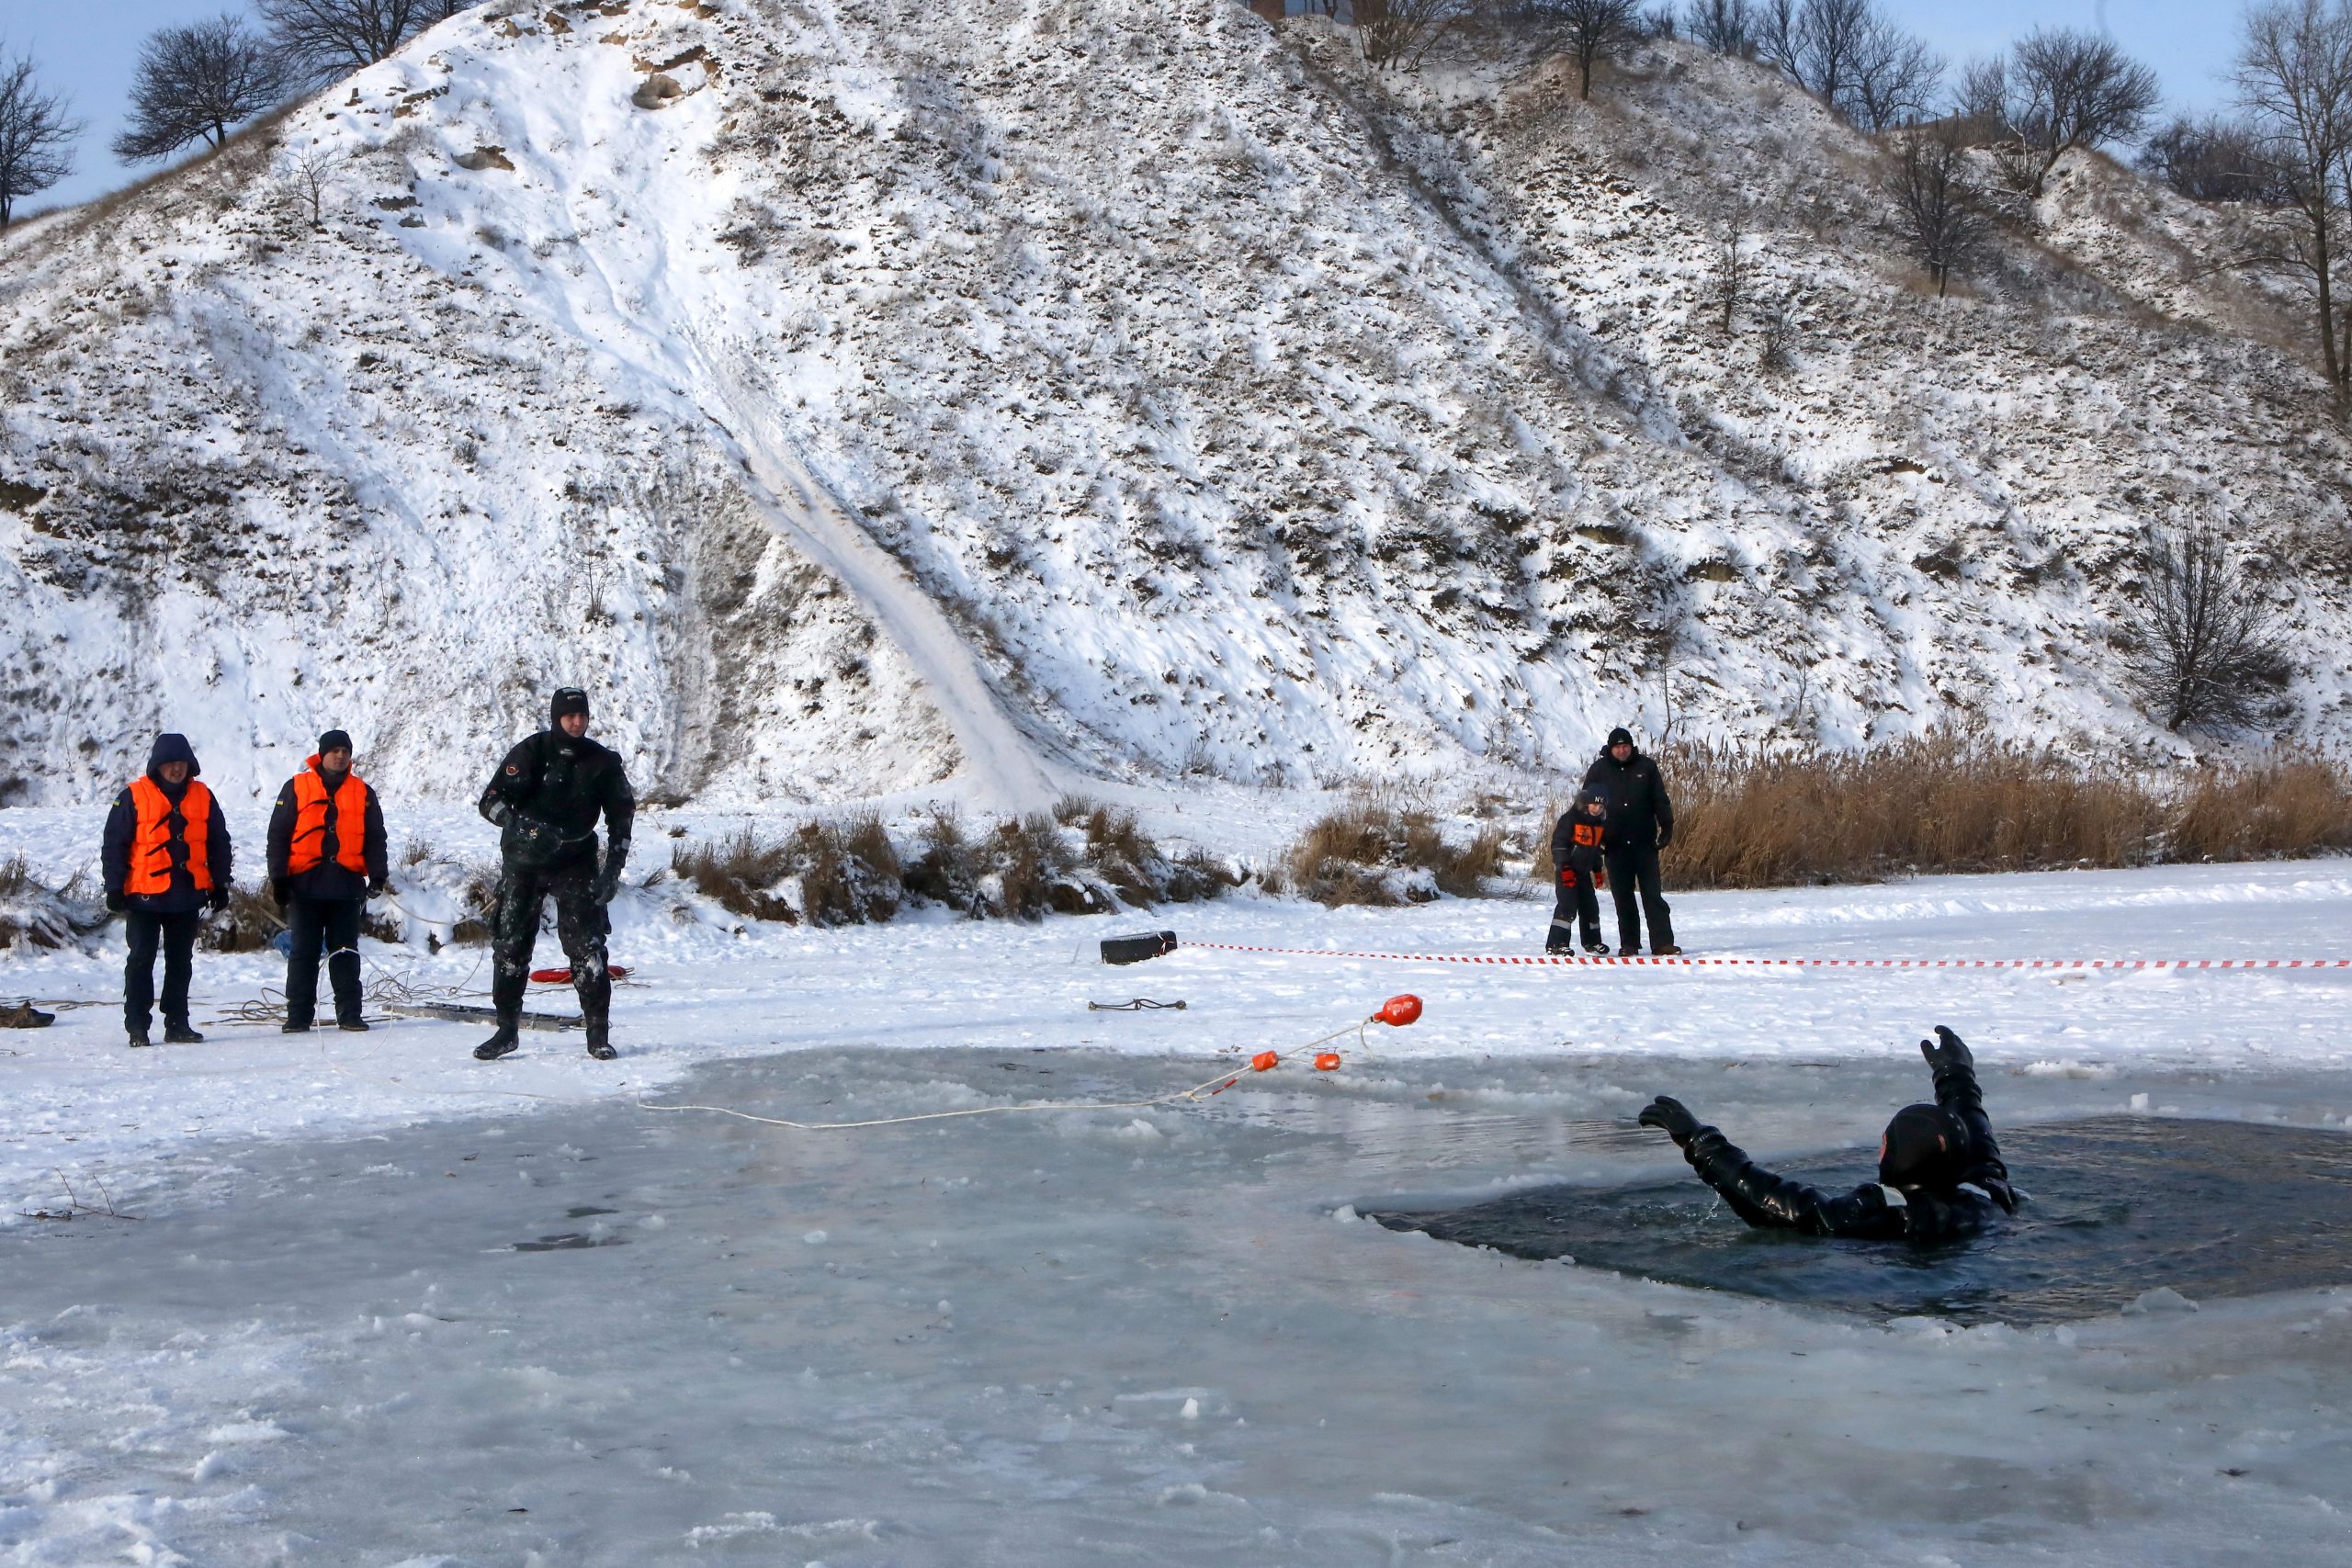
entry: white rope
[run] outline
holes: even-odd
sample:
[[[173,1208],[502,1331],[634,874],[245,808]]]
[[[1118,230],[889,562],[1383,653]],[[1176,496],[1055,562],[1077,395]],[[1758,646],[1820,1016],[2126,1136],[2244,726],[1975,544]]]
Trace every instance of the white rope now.
[[[1125,1101],[1037,1102],[974,1108],[860,1121],[814,1123],[762,1116],[728,1107],[657,1103],[637,1100],[638,1109],[651,1111],[701,1111],[724,1115],[757,1123],[808,1132],[854,1130],[1000,1113],[1089,1111],[1151,1108],[1183,1100],[1197,1102],[1201,1091],[1223,1080],[1223,1087],[1229,1087],[1251,1069],[1245,1067],[1239,1070],[1228,1069],[1193,1087],[1148,1099]]]

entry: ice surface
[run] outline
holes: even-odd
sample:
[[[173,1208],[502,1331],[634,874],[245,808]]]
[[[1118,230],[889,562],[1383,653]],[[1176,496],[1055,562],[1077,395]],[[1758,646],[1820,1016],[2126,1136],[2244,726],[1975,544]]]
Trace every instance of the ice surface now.
[[[2125,1111],[2340,1130],[2352,974],[2326,971],[2097,975],[1522,971],[1216,952],[1202,942],[1405,952],[1528,952],[1547,910],[1533,900],[1340,912],[1246,898],[1174,918],[1189,947],[1115,972],[1079,961],[1101,923],[924,924],[818,934],[673,920],[650,898],[618,909],[620,1062],[594,1066],[558,1035],[491,1069],[465,1056],[477,1032],[424,1022],[303,1040],[229,1025],[201,1047],[127,1053],[105,1004],[6,1041],[0,1236],[0,1562],[635,1563],[1563,1562],[2307,1562],[2335,1550],[2352,1469],[2352,1296],[2287,1291],[2045,1327],[1871,1321],[1437,1244],[1344,1220],[1370,1203],[1690,1179],[1669,1146],[1629,1120],[1651,1093],[1675,1091],[1767,1160],[1856,1146],[1927,1083],[1911,1040],[1943,1021],[1973,1041],[2002,1129]],[[2352,875],[2324,862],[1676,897],[1687,942],[1714,954],[2319,956],[2341,952]],[[1052,1098],[1114,1101],[1199,1081],[1217,1061],[1295,1044],[1410,988],[1429,1011],[1331,1075],[1251,1078],[1206,1108],[1001,1116],[826,1138],[634,1107],[639,1094],[837,1120]],[[0,989],[106,999],[117,953],[0,959]],[[270,961],[206,957],[197,971],[199,1019],[276,976]],[[141,1217],[34,1223],[68,1179]],[[477,953],[424,957],[369,944],[371,961],[462,985]],[[1184,1013],[1087,1014],[1137,991],[1189,1000]],[[79,833],[20,843],[48,865]]]
[[[115,1558],[134,1540],[196,1563],[305,1562],[1001,1563],[1649,1562],[1730,1550],[1750,1562],[1993,1561],[2020,1548],[2078,1562],[2318,1562],[2337,1547],[2352,1489],[2352,1294],[2307,1291],[2046,1331],[1904,1321],[1889,1327],[1578,1268],[1523,1261],[1329,1219],[1348,1197],[1423,1179],[1462,1188],[1569,1157],[1601,1172],[1656,1173],[1655,1145],[1585,1129],[1627,1064],[1427,1060],[1374,1091],[1255,1080],[1204,1109],[1144,1112],[1159,1139],[1125,1138],[1133,1111],[1003,1118],[820,1138],[601,1104],[329,1142],[218,1146],[172,1161],[138,1221],[7,1232],[0,1550],[17,1564]],[[1186,1066],[1069,1050],[810,1054],[702,1069],[685,1093],[776,1114],[917,1109],[949,1099],[1128,1097],[1188,1082]],[[1843,1083],[1798,1070],[1758,1076],[1748,1105],[1794,1115]],[[1510,1114],[1431,1095],[1476,1076],[1533,1109]],[[2036,1109],[2063,1085],[2019,1089]]]
[[[1367,1209],[1385,1224],[1524,1258],[1561,1259],[1790,1302],[1892,1316],[1928,1314],[1961,1321],[2027,1324],[2084,1317],[2116,1311],[2191,1310],[2187,1300],[2352,1283],[2352,1138],[2337,1133],[2193,1119],[2105,1117],[1996,1129],[2013,1179],[2032,1195],[2018,1213],[1966,1243],[1924,1249],[1895,1242],[1824,1240],[1749,1227],[1694,1179],[1631,1188],[1539,1187],[1438,1211]],[[1877,1178],[1871,1150],[1840,1157],[1800,1159],[1780,1166],[1781,1173],[1836,1193]]]

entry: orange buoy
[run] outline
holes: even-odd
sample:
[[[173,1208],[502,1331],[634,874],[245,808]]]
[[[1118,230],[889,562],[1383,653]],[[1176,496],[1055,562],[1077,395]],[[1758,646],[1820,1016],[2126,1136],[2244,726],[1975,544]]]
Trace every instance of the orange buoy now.
[[[1378,1011],[1372,1015],[1373,1021],[1396,1027],[1410,1025],[1421,1016],[1422,1004],[1419,997],[1409,994],[1401,994],[1388,999]]]
[[[1251,1060],[1251,1067],[1253,1071],[1262,1072],[1273,1069],[1279,1065],[1279,1057],[1277,1052],[1266,1051],[1256,1055]]]
[[[1338,1053],[1325,1052],[1317,1055],[1313,1063],[1316,1071],[1335,1071],[1341,1066],[1341,1057]]]

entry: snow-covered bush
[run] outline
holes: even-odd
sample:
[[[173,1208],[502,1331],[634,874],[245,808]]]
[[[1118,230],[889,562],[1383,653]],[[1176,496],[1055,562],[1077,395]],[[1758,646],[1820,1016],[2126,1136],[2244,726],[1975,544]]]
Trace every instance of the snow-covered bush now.
[[[1475,897],[1484,892],[1486,879],[1499,873],[1504,840],[1497,829],[1480,829],[1464,843],[1446,835],[1432,811],[1369,790],[1309,825],[1284,854],[1268,880],[1269,891],[1290,891],[1331,908],[1348,905],[1392,906],[1430,901],[1441,896]]]
[[[106,923],[103,907],[83,896],[77,879],[58,889],[40,880],[22,856],[0,862],[0,950],[23,947],[57,948],[74,944]]]

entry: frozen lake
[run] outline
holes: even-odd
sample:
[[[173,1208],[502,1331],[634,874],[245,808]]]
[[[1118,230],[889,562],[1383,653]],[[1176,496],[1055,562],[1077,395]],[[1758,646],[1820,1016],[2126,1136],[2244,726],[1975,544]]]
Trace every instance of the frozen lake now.
[[[2352,971],[1577,970],[1186,949],[1133,970],[1085,962],[1104,921],[735,931],[645,896],[618,909],[617,1063],[586,1062],[573,1035],[537,1035],[495,1067],[470,1062],[478,1027],[394,1021],[368,1034],[287,1037],[233,1014],[278,975],[269,957],[198,959],[199,1046],[126,1052],[113,1008],[119,949],[0,957],[0,991],[95,1002],[0,1050],[0,1564],[570,1568],[572,1564],[1626,1563],[2297,1563],[2342,1562],[2352,1478],[2352,1291],[2328,1282],[2249,1296],[2208,1292],[2213,1255],[2293,1224],[2272,1206],[2228,1227],[2229,1161],[2177,1161],[2170,1139],[2195,1118],[2340,1140],[2352,1125]],[[2009,1314],[1971,1283],[1965,1326],[1819,1303],[1883,1299],[1851,1256],[1809,1306],[1640,1278],[1710,1279],[1630,1244],[1616,1270],[1484,1252],[1348,1218],[1371,1210],[1460,1208],[1548,1186],[1596,1190],[1588,1226],[1620,1189],[1690,1179],[1664,1137],[1631,1125],[1651,1094],[1673,1092],[1763,1158],[1837,1160],[1929,1086],[1911,1042],[1939,1021],[1974,1045],[1996,1127],[2018,1128],[2018,1179],[2052,1196],[2037,1224],[2130,1208],[2146,1243],[2120,1275]],[[2321,958],[2352,947],[2352,869],[2321,863],[1978,878],[1676,898],[1686,942],[1714,955]],[[1528,953],[1548,911],[1532,900],[1336,912],[1248,897],[1167,917],[1189,942],[1432,953]],[[834,1135],[638,1109],[639,1097],[835,1121],[1035,1100],[1125,1100],[1190,1084],[1270,1046],[1287,1063],[1200,1107],[994,1116]],[[1429,1010],[1324,1077],[1300,1070],[1297,1046],[1409,988]],[[481,953],[368,945],[370,975],[478,988]],[[66,868],[88,836],[77,818],[0,812],[0,846]],[[67,1186],[141,1218],[45,1221]],[[1189,1002],[1184,1011],[1089,1013],[1136,995]],[[2115,1311],[2169,1286],[2198,1310]],[[2064,1141],[2079,1118],[2099,1118],[2107,1156]],[[1735,1234],[1709,1268],[1772,1258]],[[1665,1205],[1702,1224],[1708,1198],[1690,1185]]]
[[[1888,1108],[1921,1092],[1925,1074],[1893,1053],[1835,1065],[1667,1058],[1419,1059],[1336,1079],[1253,1079],[1200,1109],[1012,1115],[818,1136],[607,1101],[422,1123],[366,1136],[194,1145],[163,1157],[130,1223],[96,1219],[0,1232],[6,1283],[0,1562],[398,1564],[1385,1562],[2299,1562],[2339,1561],[2352,1494],[2352,1291],[2321,1289],[2022,1331],[1818,1312],[1456,1247],[1347,1218],[1354,1205],[1546,1179],[1607,1184],[1679,1169],[1661,1138],[1623,1125],[1627,1097],[1676,1088],[1765,1147],[1835,1103]],[[1199,1065],[1076,1050],[796,1053],[698,1069],[677,1096],[788,1117],[894,1114],[993,1098],[1136,1097],[1196,1081]],[[2089,1080],[1993,1071],[1987,1088],[2000,1124],[2114,1111],[2137,1093],[2198,1115],[2291,1120],[2312,1101],[2308,1074],[2154,1069]]]

